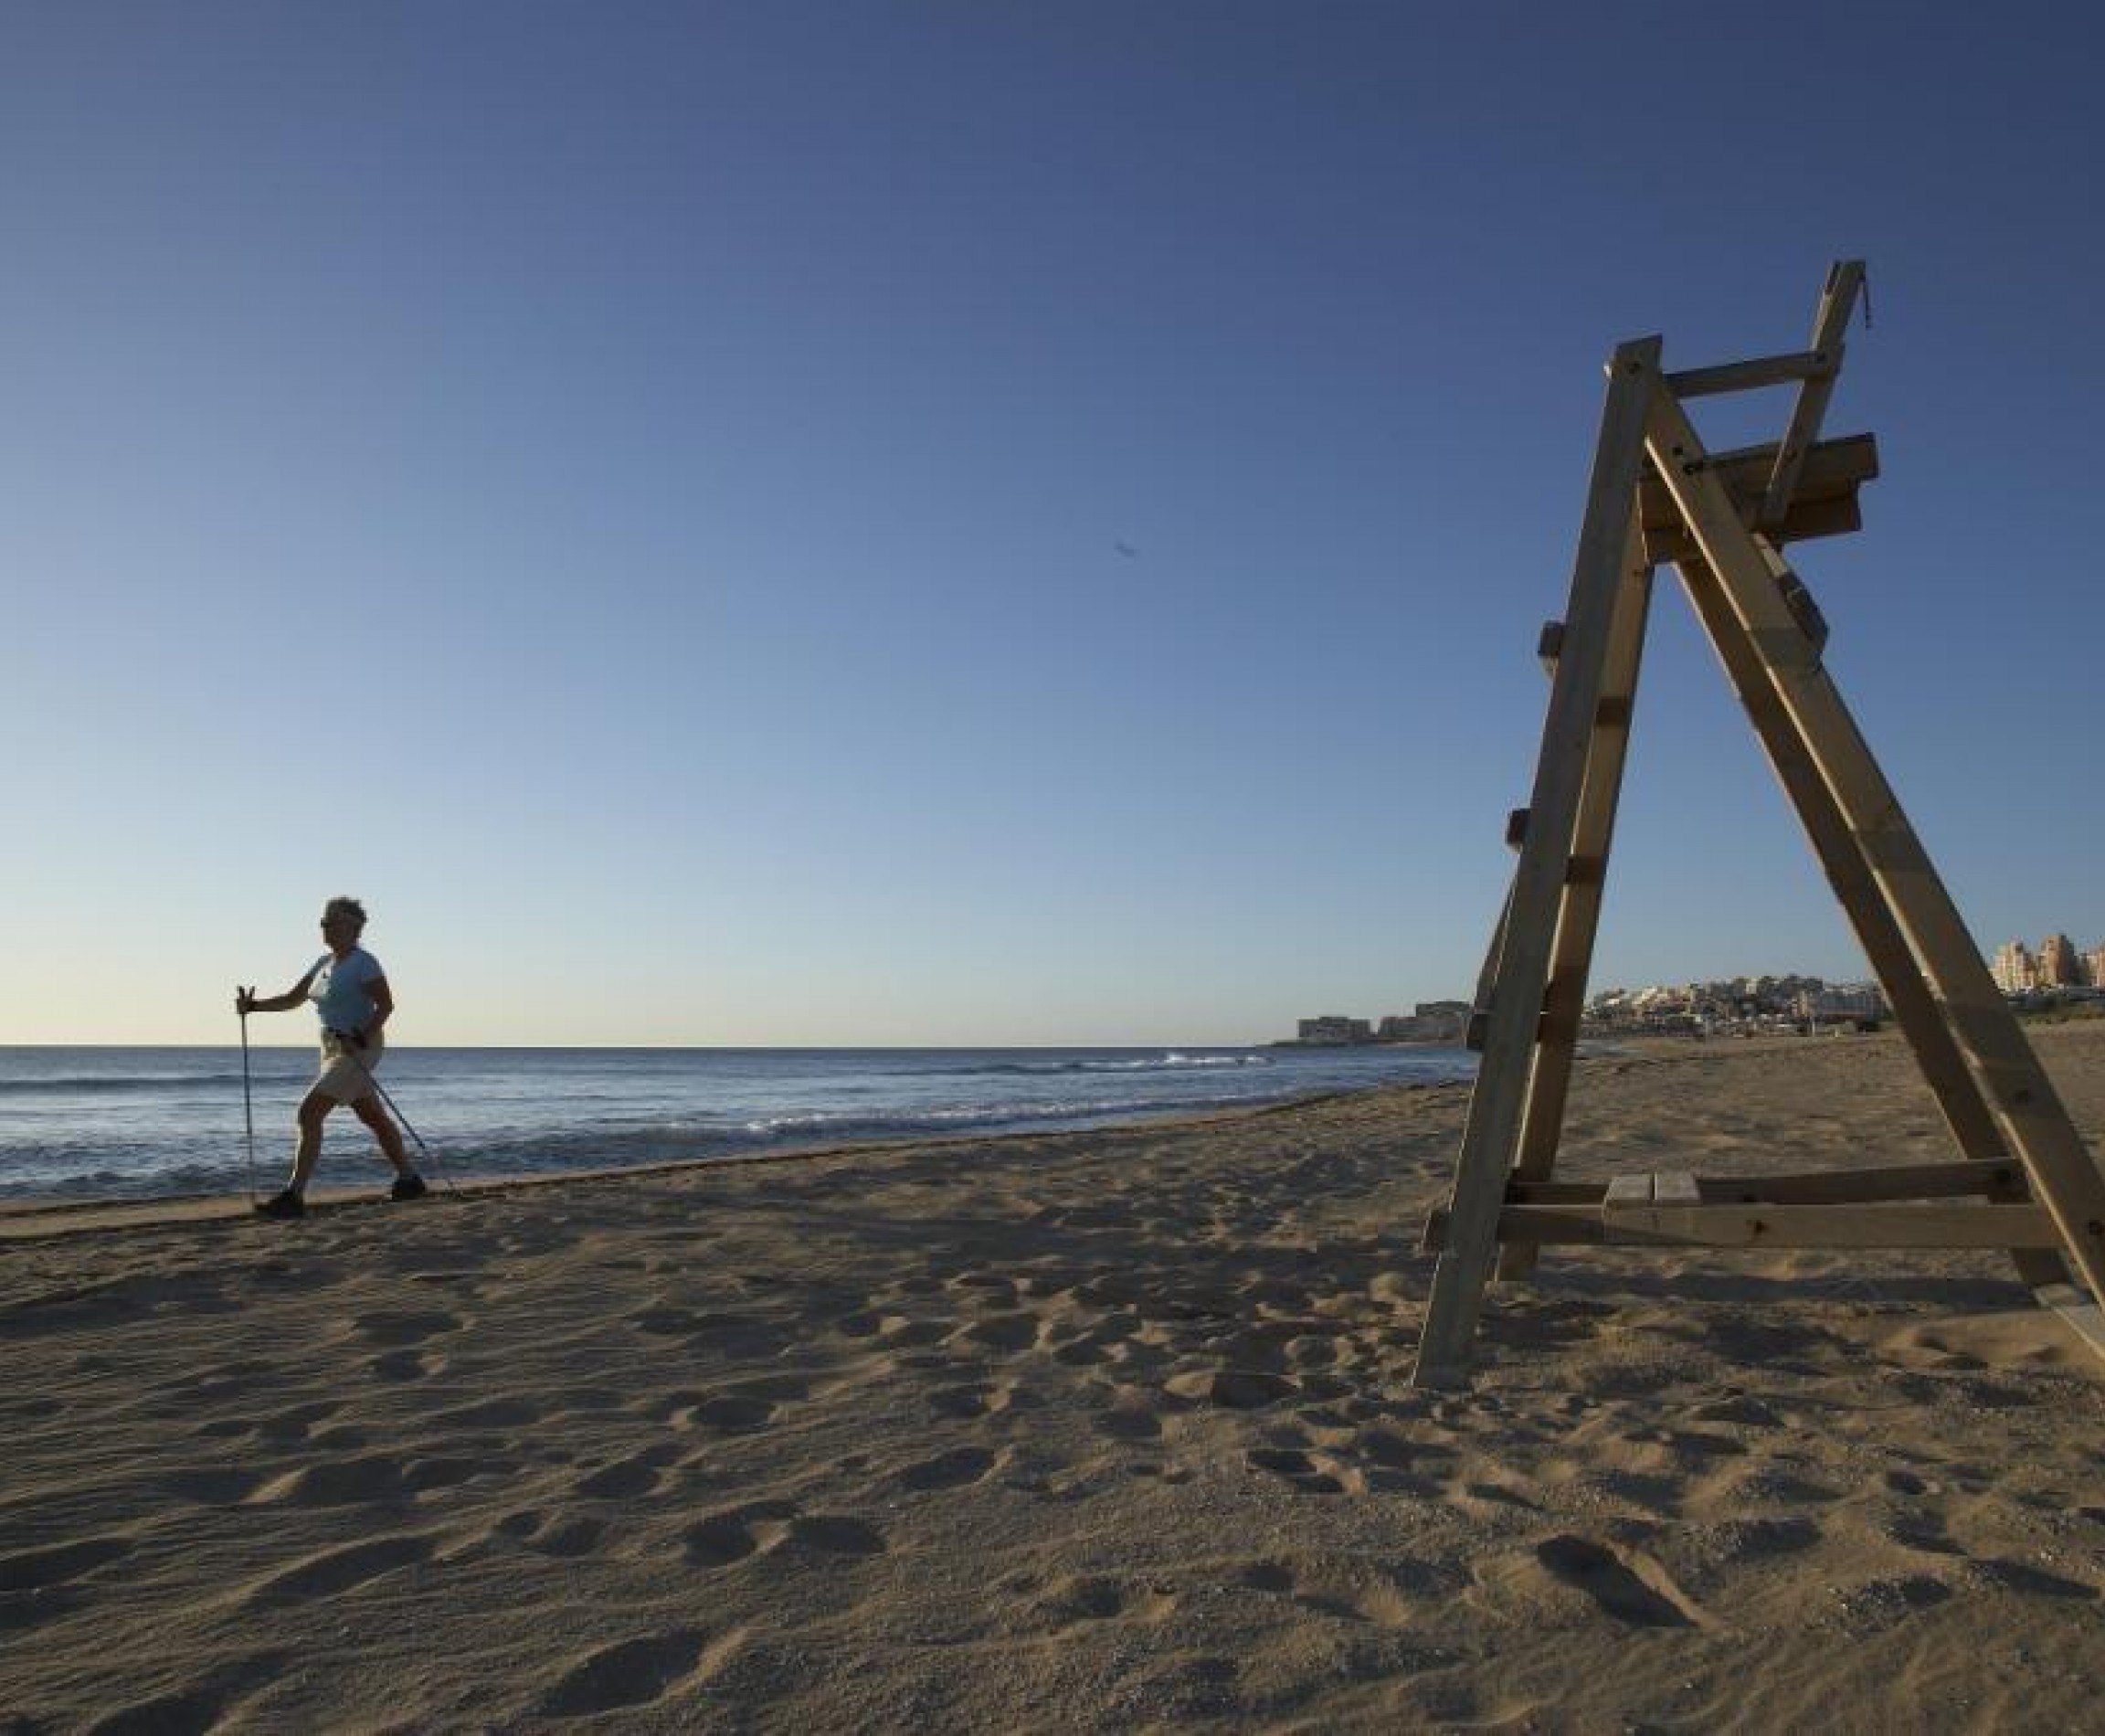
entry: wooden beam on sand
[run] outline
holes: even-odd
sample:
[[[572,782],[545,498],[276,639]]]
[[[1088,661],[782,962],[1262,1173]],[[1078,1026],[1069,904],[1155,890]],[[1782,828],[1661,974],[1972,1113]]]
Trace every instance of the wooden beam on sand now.
[[[1640,1246],[1655,1250],[1668,1245],[1745,1251],[1776,1249],[2044,1249],[2060,1246],[2059,1232],[2043,1208],[2032,1204],[1805,1205],[1687,1205],[1608,1201],[1599,1206],[1518,1205],[1500,1208],[1497,1231],[1500,1243],[1530,1245]],[[1439,1209],[1428,1217],[1422,1245],[1430,1251],[1447,1247],[1453,1214]]]

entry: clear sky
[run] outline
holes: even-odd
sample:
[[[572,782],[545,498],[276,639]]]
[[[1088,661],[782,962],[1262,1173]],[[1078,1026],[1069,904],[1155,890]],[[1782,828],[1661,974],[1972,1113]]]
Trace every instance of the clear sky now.
[[[1802,347],[1829,260],[1868,259],[1874,327],[1856,331],[1828,431],[1879,435],[1862,536],[1801,545],[1797,563],[1834,625],[1829,662],[1980,939],[2105,938],[2105,577],[2099,566],[2103,26],[2078,6],[1105,4],[35,4],[0,3],[0,718],[6,738],[0,1042],[231,1042],[235,982],[282,989],[312,960],[324,896],[365,896],[409,1043],[1207,1043],[1288,1035],[1296,1017],[1466,994],[1509,871],[1503,817],[1526,800],[1547,690],[1532,652],[1567,587],[1609,350],[1662,332],[1669,368]],[[1866,968],[1670,575],[1663,575],[1594,984]],[[1696,414],[1714,446],[1774,437],[1787,395]]]

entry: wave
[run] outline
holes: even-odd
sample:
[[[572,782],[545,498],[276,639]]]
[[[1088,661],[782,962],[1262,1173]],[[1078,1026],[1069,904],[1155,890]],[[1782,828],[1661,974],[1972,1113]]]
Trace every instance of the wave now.
[[[472,1142],[438,1141],[440,1158],[470,1173],[519,1173],[703,1160],[798,1149],[1027,1132],[1050,1132],[1257,1106],[1296,1095],[1286,1089],[1163,1098],[1146,1103],[1083,1096],[1050,1102],[1014,1101],[968,1106],[931,1106],[910,1111],[808,1111],[757,1117],[737,1123],[666,1122],[617,1129],[608,1127],[563,1128],[541,1135],[515,1135]]]
[[[1190,1055],[1173,1051],[1159,1056],[1113,1059],[1091,1058],[991,1063],[967,1070],[977,1074],[1038,1076],[1052,1076],[1077,1074],[1124,1074],[1194,1070],[1270,1066],[1271,1058],[1258,1054]]]
[[[0,1079],[0,1098],[48,1095],[76,1096],[84,1096],[147,1095],[176,1089],[220,1089],[238,1087],[244,1076],[238,1071],[202,1072],[190,1071],[125,1074],[35,1074]]]

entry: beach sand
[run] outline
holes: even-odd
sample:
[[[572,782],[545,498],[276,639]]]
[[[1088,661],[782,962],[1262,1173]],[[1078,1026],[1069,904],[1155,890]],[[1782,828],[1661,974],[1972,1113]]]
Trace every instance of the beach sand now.
[[[1491,1293],[1473,1392],[1429,1395],[1405,1384],[1432,1266],[1416,1237],[1449,1184],[1466,1086],[1358,1096],[1199,1124],[851,1152],[524,1186],[397,1208],[364,1201],[279,1227],[194,1207],[1,1214],[0,1730],[1116,1730],[1229,1722],[1285,1729],[2077,1731],[2105,1720],[2105,1369],[1990,1255],[1549,1254],[1536,1281]],[[1581,1066],[1561,1173],[1809,1167],[1952,1155],[1904,1046],[1887,1036],[1638,1049]],[[2040,1029],[2035,1039],[2094,1150],[2105,1149],[2105,1022]],[[340,1135],[324,1180],[381,1175]]]

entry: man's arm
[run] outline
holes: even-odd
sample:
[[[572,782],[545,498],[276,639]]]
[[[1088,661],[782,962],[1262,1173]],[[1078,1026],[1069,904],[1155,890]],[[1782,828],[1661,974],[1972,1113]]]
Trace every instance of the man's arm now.
[[[303,1003],[317,969],[310,969],[291,989],[278,996],[258,997],[251,987],[238,991],[236,1004],[237,1011],[244,1014],[253,1011],[281,1011],[292,1009]]]
[[[375,1003],[376,1011],[374,1015],[360,1031],[351,1034],[357,1046],[362,1047],[368,1042],[380,1034],[385,1024],[396,1008],[390,987],[385,976],[380,974],[365,985],[365,991]]]

